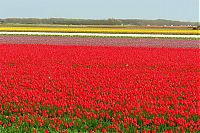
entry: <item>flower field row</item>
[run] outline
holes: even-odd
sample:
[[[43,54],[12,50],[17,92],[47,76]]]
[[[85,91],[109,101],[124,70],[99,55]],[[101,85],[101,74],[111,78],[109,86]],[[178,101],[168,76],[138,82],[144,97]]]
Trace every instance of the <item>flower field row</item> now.
[[[169,132],[196,132],[200,130],[200,106],[199,102],[200,98],[199,81],[200,72],[199,57],[199,49],[142,48],[126,47],[117,47],[99,46],[95,47],[89,46],[67,46],[45,45],[25,45],[0,44],[0,52],[0,129],[9,132],[92,132],[128,132],[132,133],[137,132]]]
[[[79,37],[75,37],[47,36],[28,36],[22,35],[24,36],[8,35],[2,35],[4,36],[0,36],[0,44],[17,44],[15,43],[22,44],[40,44],[59,45],[69,45],[74,44],[72,45],[91,46],[123,46],[142,47],[148,47],[177,48],[199,48],[199,40],[191,39],[193,40],[185,39],[168,39],[148,38],[103,38]]]
[[[73,37],[86,37],[95,38],[99,37],[104,38],[166,38],[183,39],[200,39],[200,35],[171,35],[155,34],[122,34],[100,33],[65,33],[49,32],[14,32],[7,31],[5,32],[0,32],[0,35],[17,35],[34,36],[56,36]]]
[[[68,27],[0,27],[0,31],[5,31],[26,32],[59,32],[76,33],[114,33],[139,34],[168,34],[191,35],[199,35],[200,33],[200,31],[199,30],[185,29],[140,29],[122,28],[86,28]]]

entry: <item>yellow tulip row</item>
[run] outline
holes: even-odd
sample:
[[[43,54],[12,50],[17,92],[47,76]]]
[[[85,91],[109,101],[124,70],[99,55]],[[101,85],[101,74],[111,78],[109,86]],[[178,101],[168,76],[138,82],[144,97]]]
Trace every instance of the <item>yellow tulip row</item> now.
[[[200,34],[200,30],[184,29],[143,29],[145,28],[141,29],[121,28],[87,28],[67,27],[0,27],[0,31],[6,31],[27,32],[53,32],[78,33],[112,33],[137,34],[170,34],[193,35],[198,35]]]

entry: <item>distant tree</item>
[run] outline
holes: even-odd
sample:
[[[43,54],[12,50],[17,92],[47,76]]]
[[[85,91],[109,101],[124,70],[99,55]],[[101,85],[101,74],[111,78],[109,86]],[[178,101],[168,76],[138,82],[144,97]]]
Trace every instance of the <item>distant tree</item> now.
[[[0,19],[0,24],[3,24],[4,22],[4,20]]]
[[[200,24],[197,22],[184,22],[168,20],[161,19],[155,20],[151,20],[133,19],[116,19],[112,18],[100,20],[86,19],[74,19],[56,18],[40,19],[36,18],[9,18],[5,19],[0,19],[0,23],[9,23],[28,24],[50,24],[69,25],[129,25],[144,26],[148,25],[155,26],[164,26],[164,25],[168,26],[172,25],[177,26],[189,26],[187,25],[196,26]]]

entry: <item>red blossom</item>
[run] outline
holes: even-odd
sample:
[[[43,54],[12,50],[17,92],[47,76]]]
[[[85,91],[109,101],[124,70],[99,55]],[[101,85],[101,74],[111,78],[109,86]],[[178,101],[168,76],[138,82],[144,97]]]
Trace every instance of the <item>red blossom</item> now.
[[[82,124],[86,125],[88,120],[98,119],[100,122],[95,128],[104,132],[108,130],[102,123],[109,120],[112,124],[108,126],[113,130],[120,131],[120,127],[116,125],[123,125],[128,132],[129,126],[133,126],[140,130],[142,130],[139,120],[143,122],[143,126],[150,126],[158,130],[160,125],[167,124],[171,126],[179,126],[181,131],[188,130],[195,132],[199,130],[199,126],[200,120],[196,121],[191,119],[195,117],[200,117],[199,104],[199,85],[200,68],[199,49],[155,48],[114,47],[70,46],[31,45],[0,45],[0,106],[1,115],[11,123],[17,122],[19,125],[26,122],[32,125],[39,123],[40,126],[44,126],[50,120],[50,128],[54,128],[59,131],[62,130],[58,127],[63,124],[66,128],[73,127],[78,127]],[[72,121],[68,122],[63,118],[67,114]],[[43,107],[49,107],[52,111],[55,107],[59,109],[52,112]],[[0,121],[0,125],[9,126]],[[84,128],[91,130],[89,125]],[[76,123],[81,118],[80,125]]]

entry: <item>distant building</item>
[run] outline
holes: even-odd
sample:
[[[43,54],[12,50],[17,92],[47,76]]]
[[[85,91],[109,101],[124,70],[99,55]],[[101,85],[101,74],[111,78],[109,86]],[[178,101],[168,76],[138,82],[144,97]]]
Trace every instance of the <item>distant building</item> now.
[[[200,26],[196,26],[192,28],[195,30],[200,30]]]

